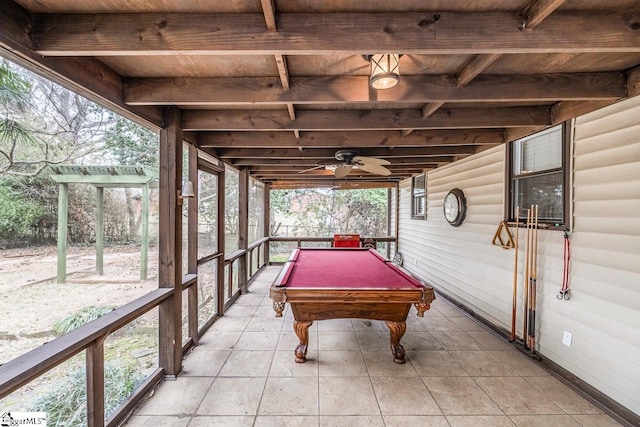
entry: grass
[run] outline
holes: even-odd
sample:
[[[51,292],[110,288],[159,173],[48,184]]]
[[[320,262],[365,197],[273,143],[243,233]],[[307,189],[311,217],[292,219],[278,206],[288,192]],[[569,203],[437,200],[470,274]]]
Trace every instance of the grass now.
[[[114,310],[117,307],[111,306],[90,306],[79,310],[76,312],[54,323],[53,328],[54,333],[58,336],[63,335],[73,330]]]

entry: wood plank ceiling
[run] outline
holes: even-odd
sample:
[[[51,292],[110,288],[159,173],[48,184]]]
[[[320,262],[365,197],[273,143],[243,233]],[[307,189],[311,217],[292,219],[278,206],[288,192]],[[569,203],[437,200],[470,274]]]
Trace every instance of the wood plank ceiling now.
[[[390,1],[234,0],[105,0],[88,2],[84,0],[20,0],[1,2],[0,47],[30,61],[42,63],[63,79],[72,79],[97,98],[157,123],[161,106],[179,106],[186,135],[207,152],[238,168],[248,168],[253,176],[276,187],[335,184],[332,171],[319,168],[309,171],[319,162],[331,160],[338,149],[356,149],[361,155],[389,159],[390,177],[380,177],[356,169],[340,181],[363,185],[370,181],[390,183],[473,154],[639,93],[640,69],[640,4],[635,0],[413,0]],[[400,83],[391,89],[377,91],[368,87],[369,64],[364,56],[376,53],[400,53]]]

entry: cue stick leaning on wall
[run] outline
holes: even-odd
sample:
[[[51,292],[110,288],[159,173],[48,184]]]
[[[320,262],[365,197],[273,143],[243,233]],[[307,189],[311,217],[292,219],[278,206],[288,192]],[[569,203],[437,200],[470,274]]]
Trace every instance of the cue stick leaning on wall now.
[[[537,260],[538,256],[537,252],[538,242],[538,212],[539,206],[535,204],[534,208],[532,249],[531,259],[532,257],[531,274],[531,284],[530,289],[531,299],[529,319],[529,342],[528,344],[530,352],[534,353],[535,347],[535,319],[536,307],[537,285]]]
[[[518,270],[518,255],[519,247],[518,243],[519,235],[519,217],[520,209],[518,205],[516,208],[516,220],[515,229],[516,227],[515,242],[514,268],[513,281],[513,288],[512,311],[511,338],[511,342],[514,342],[516,339],[516,319],[517,297]]]
[[[523,344],[526,348],[528,341],[528,323],[529,301],[529,290],[530,256],[531,232],[530,234],[532,209],[527,209],[526,233],[524,257],[523,282],[523,332],[522,336]]]

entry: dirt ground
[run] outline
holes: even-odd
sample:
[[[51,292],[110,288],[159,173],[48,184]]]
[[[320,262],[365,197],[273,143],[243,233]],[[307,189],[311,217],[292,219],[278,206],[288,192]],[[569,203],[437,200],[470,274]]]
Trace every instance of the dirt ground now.
[[[120,306],[157,288],[157,271],[158,261],[157,248],[150,248],[149,255],[148,279],[144,281],[139,280],[140,256],[140,247],[136,245],[126,246],[104,247],[104,275],[98,276],[95,270],[95,247],[69,247],[67,257],[67,283],[56,284],[57,260],[57,248],[48,246],[17,249],[0,250],[0,365],[55,338],[51,331],[54,323],[84,307],[95,305]]]

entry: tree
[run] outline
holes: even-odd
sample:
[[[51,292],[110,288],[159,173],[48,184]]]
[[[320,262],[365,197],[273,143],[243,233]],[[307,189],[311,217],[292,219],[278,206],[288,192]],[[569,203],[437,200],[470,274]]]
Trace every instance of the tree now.
[[[42,172],[47,166],[70,162],[91,153],[97,147],[96,141],[103,137],[106,129],[110,124],[110,117],[105,110],[82,97],[36,75],[3,62],[0,66],[0,175],[7,174],[18,176],[35,176]]]

